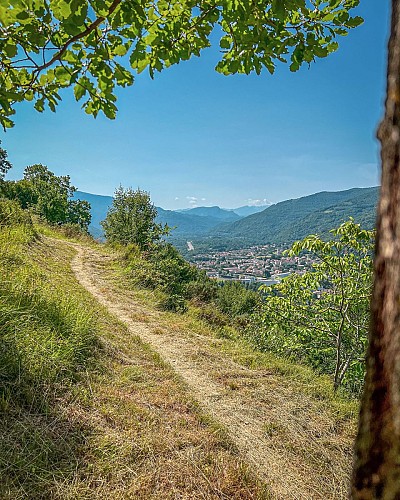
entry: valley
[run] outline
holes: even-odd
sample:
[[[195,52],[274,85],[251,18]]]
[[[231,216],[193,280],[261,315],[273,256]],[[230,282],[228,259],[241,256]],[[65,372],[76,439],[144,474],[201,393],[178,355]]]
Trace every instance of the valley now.
[[[167,239],[178,248],[187,259],[191,259],[187,244],[188,239],[192,244],[196,253],[205,254],[243,249],[260,246],[290,244],[311,234],[329,235],[329,231],[351,217],[365,228],[370,229],[374,228],[378,187],[356,188],[341,191],[316,193],[296,199],[286,200],[266,207],[250,206],[230,210],[217,207],[198,207],[181,211],[166,210],[157,206],[157,222],[168,225],[172,230]],[[75,199],[87,201],[91,204],[92,221],[89,230],[96,239],[105,240],[101,225],[113,200],[112,196],[103,196],[77,191],[74,195]]]

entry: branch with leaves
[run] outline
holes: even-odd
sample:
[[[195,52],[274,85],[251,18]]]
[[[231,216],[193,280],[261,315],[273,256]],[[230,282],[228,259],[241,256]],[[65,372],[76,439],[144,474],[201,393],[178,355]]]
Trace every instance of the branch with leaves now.
[[[218,28],[221,59],[215,69],[224,74],[260,72],[265,68],[273,74],[277,62],[290,63],[290,69],[295,72],[303,63],[309,64],[317,58],[326,56],[338,48],[336,39],[362,23],[362,18],[350,16],[350,11],[359,4],[359,0],[312,0],[273,0],[269,1],[221,0],[212,2],[200,0],[52,0],[34,2],[30,0],[9,0],[0,4],[0,123],[4,128],[11,127],[17,103],[23,101],[33,101],[36,109],[41,112],[48,106],[53,112],[61,99],[59,90],[72,86],[76,100],[83,100],[82,108],[95,117],[101,110],[108,118],[114,118],[117,113],[115,87],[133,85],[135,75],[147,69],[151,77],[169,66],[199,55],[203,49],[210,46],[210,38],[214,28]]]

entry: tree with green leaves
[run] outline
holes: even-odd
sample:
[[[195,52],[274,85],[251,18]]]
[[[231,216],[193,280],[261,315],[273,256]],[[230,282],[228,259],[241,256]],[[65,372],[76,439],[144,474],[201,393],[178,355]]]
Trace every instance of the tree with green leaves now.
[[[33,101],[36,109],[42,112],[47,105],[53,112],[61,99],[60,90],[72,86],[76,100],[83,100],[82,106],[87,113],[95,116],[101,111],[111,119],[117,112],[115,86],[132,86],[135,74],[147,69],[151,76],[169,66],[199,55],[204,48],[209,47],[212,32],[217,30],[222,57],[216,68],[219,72],[226,74],[255,72],[259,75],[263,69],[273,73],[277,62],[289,62],[291,71],[297,71],[302,64],[309,64],[317,58],[324,57],[338,48],[337,37],[346,35],[350,29],[362,23],[361,17],[351,17],[351,10],[359,4],[359,0],[255,0],[126,0],[8,0],[0,4],[0,122],[4,128],[14,125],[10,117],[15,113],[15,104],[22,101]]]
[[[306,251],[312,254],[315,260],[312,270],[302,275],[292,274],[274,287],[262,287],[266,296],[259,315],[258,326],[253,338],[259,348],[269,349],[312,365],[316,369],[332,376],[335,391],[343,385],[352,392],[360,393],[363,384],[366,346],[368,337],[369,317],[369,305],[372,283],[373,232],[362,229],[351,219],[331,231],[331,237],[327,242],[316,235],[311,235],[301,241],[296,242],[286,254],[294,256]]]
[[[71,184],[69,176],[57,176],[45,166],[40,164],[37,164],[26,167],[24,174],[24,178],[18,181],[10,181],[4,182],[4,186],[3,193],[6,198],[17,200],[22,209],[30,209],[39,216],[51,224],[72,224],[77,225],[83,230],[87,232],[91,219],[91,209],[90,204],[86,201],[70,199],[76,190]]]
[[[79,226],[83,231],[88,232],[91,219],[91,206],[89,202],[85,200],[68,200],[67,212],[66,217],[66,223],[74,225]]]
[[[50,223],[63,223],[67,222],[68,200],[73,194],[76,189],[71,185],[69,176],[57,176],[45,166],[40,164],[35,164],[25,168],[24,175],[24,179],[32,190],[34,199],[32,206],[35,212]]]
[[[8,155],[7,151],[0,147],[0,196],[4,196],[5,194],[5,184],[4,180],[5,176],[7,173],[12,167],[12,166],[8,159]],[[1,140],[0,143],[1,145]]]
[[[117,243],[125,245],[132,243],[136,245],[142,250],[148,250],[155,243],[160,240],[163,235],[167,235],[170,231],[169,226],[156,223],[157,209],[151,201],[149,193],[140,189],[134,190],[131,188],[124,189],[121,185],[115,192],[112,205],[107,213],[106,219],[101,222],[107,240],[111,243]]]

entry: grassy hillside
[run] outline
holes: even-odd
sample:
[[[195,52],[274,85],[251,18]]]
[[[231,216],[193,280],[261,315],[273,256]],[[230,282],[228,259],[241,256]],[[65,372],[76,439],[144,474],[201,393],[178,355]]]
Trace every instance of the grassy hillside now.
[[[342,222],[351,216],[364,227],[369,229],[374,227],[378,188],[356,188],[344,191],[334,192],[323,192],[297,199],[289,200],[272,205],[261,212],[247,217],[239,221],[220,227],[212,232],[216,236],[242,239],[248,244],[254,244],[274,242],[288,242],[303,238],[309,234],[314,233],[324,234],[333,227],[337,227]]]
[[[230,498],[267,498],[267,492],[251,475],[222,431],[203,416],[174,372],[150,349],[105,310],[77,283],[69,265],[76,253],[73,242],[66,244],[57,234],[43,227],[45,233],[58,239],[46,239],[16,208],[11,225],[0,223],[0,258],[2,271],[0,286],[0,498],[12,500],[27,499],[87,499]]]
[[[160,311],[155,302],[161,297],[153,291],[138,289],[132,277],[132,260],[139,256],[113,251],[88,239],[68,240],[62,231],[33,224],[29,216],[10,201],[0,203],[0,481],[0,499],[148,499],[201,498],[270,499],[269,480],[277,491],[326,491],[325,481],[330,483],[329,491],[341,498],[347,484],[357,402],[333,393],[329,378],[318,376],[309,369],[254,350],[228,320],[212,308],[205,309],[193,303],[184,315]],[[119,303],[124,318],[128,313],[133,329],[112,315],[80,285],[71,267],[78,252],[93,256],[97,263],[86,263],[89,279],[98,279],[97,292]],[[163,359],[138,337],[136,331],[163,344],[170,341],[175,353],[169,365]],[[267,480],[267,486],[257,479],[244,458],[257,456],[261,477]],[[241,440],[242,432],[249,432],[250,424],[258,430],[257,439]],[[290,472],[282,475],[281,459],[284,455],[294,464]],[[197,393],[193,391],[190,378],[181,381],[184,373],[197,373]],[[206,377],[210,380],[210,395],[203,393]],[[224,428],[208,416],[221,417]],[[231,406],[228,413],[220,401]],[[314,439],[317,433],[323,440]]]

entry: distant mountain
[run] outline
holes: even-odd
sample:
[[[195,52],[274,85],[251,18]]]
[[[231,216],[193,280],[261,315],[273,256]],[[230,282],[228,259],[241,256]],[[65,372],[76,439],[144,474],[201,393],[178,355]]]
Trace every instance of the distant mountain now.
[[[197,207],[189,209],[178,210],[175,212],[183,213],[186,215],[192,215],[204,217],[211,217],[217,219],[221,221],[233,221],[238,220],[242,217],[235,212],[237,211],[223,209],[218,206],[214,206],[210,207]]]
[[[156,222],[167,224],[171,227],[176,228],[172,231],[171,238],[186,238],[203,236],[222,222],[221,213],[219,217],[207,216],[202,216],[186,212],[181,213],[176,211],[166,210],[156,206],[158,214]],[[78,191],[74,193],[74,198],[88,201],[91,205],[92,220],[89,229],[92,235],[98,238],[103,237],[103,231],[100,222],[105,219],[109,207],[111,206],[113,198],[110,196],[97,195]],[[230,220],[238,220],[240,217],[224,210],[218,209],[222,212],[227,212]],[[215,213],[219,213],[216,209]]]
[[[375,212],[378,195],[378,188],[357,188],[336,192],[323,192],[300,198],[282,202],[266,207],[249,207],[263,210],[243,218],[227,210],[216,207],[200,207],[183,211],[166,210],[157,207],[158,214],[157,221],[175,228],[169,238],[173,242],[184,241],[194,238],[206,242],[210,247],[228,244],[230,248],[253,244],[289,242],[302,238],[312,233],[324,234],[351,216],[365,228],[373,228],[375,223]],[[78,191],[74,194],[75,198],[88,201],[92,208],[92,222],[89,229],[93,236],[100,238],[104,235],[99,221],[105,220],[107,211],[112,203],[112,197],[91,194]]]
[[[191,209],[187,212],[180,212],[167,210],[157,207],[158,216],[156,220],[161,223],[166,223],[171,227],[175,227],[171,234],[172,239],[179,237],[183,237],[187,238],[205,235],[212,229],[220,225],[222,221],[221,219],[216,217],[196,215],[191,213]]]
[[[289,242],[303,238],[309,234],[314,233],[324,234],[351,216],[366,228],[373,228],[375,223],[375,212],[378,195],[378,187],[371,188],[356,188],[344,191],[334,192],[323,192],[300,198],[284,201],[268,207],[261,212],[254,214],[232,223],[220,226],[212,231],[213,235],[220,237],[239,238],[245,240],[247,244],[252,244]]]
[[[239,207],[234,209],[231,209],[231,211],[242,217],[246,217],[253,214],[258,213],[266,209],[269,205],[257,206],[250,206],[246,205],[246,206]]]

